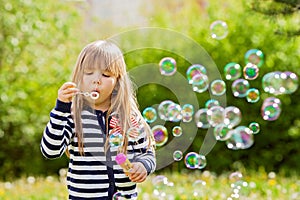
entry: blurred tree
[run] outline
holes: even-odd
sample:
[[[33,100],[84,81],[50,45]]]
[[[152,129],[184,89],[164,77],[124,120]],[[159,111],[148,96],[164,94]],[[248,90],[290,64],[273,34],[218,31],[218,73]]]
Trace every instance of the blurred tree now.
[[[300,1],[298,0],[280,0],[264,1],[254,0],[251,5],[251,8],[255,11],[259,13],[261,13],[269,17],[273,22],[278,24],[278,29],[274,32],[281,35],[285,35],[289,37],[298,36],[300,36]]]
[[[80,28],[80,20],[78,11],[72,6],[65,1],[52,1],[48,0],[44,1],[30,0],[0,0],[0,92],[0,141],[1,145],[0,158],[0,177],[6,178],[10,177],[19,176],[24,173],[27,174],[51,171],[51,166],[43,159],[39,149],[39,144],[44,127],[48,119],[49,112],[54,103],[58,86],[69,77],[71,67],[75,62],[75,57],[78,52],[76,45],[79,39],[76,28]],[[56,165],[53,161],[50,165]]]

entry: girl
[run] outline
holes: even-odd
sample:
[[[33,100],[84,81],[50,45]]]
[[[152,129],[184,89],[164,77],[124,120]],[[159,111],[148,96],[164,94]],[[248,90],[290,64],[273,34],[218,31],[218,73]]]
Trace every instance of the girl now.
[[[78,58],[73,74],[72,82],[66,82],[59,89],[55,108],[50,112],[50,120],[45,128],[41,142],[41,152],[47,158],[51,159],[60,157],[66,152],[69,157],[69,167],[67,177],[67,183],[69,195],[69,199],[112,199],[113,195],[117,192],[127,199],[137,199],[136,183],[143,182],[150,173],[154,172],[156,165],[153,137],[149,125],[145,122],[138,109],[136,98],[130,79],[126,71],[126,65],[121,51],[116,45],[109,41],[100,40],[89,44],[82,50]],[[128,177],[119,165],[115,162],[115,158],[118,153],[125,153],[132,164]]]

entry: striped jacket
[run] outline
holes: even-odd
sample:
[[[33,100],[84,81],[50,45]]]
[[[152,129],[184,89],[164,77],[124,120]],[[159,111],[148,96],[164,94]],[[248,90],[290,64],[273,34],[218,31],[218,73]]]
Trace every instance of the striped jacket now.
[[[71,116],[71,103],[63,103],[57,99],[56,107],[50,112],[50,120],[45,128],[41,142],[41,152],[46,158],[53,159],[62,156],[67,148],[70,154],[69,163],[69,167],[67,175],[67,184],[69,195],[69,199],[82,199],[101,200],[112,199],[113,194],[119,191],[127,199],[137,199],[137,192],[136,183],[131,182],[129,178],[124,173],[121,167],[115,161],[118,147],[110,146],[109,150],[105,153],[104,148],[106,137],[106,133],[112,130],[111,127],[106,130],[105,125],[106,112],[91,109],[90,107],[84,107],[82,114],[82,123],[84,138],[84,155],[80,156],[78,145],[77,138],[74,132],[74,123]],[[145,167],[149,175],[153,172],[156,166],[155,161],[155,156],[153,148],[149,148],[146,134],[144,130],[137,140],[128,142],[127,153],[128,159],[132,162],[141,162]],[[141,123],[138,123],[141,129],[143,130]],[[113,117],[110,115],[109,123]]]

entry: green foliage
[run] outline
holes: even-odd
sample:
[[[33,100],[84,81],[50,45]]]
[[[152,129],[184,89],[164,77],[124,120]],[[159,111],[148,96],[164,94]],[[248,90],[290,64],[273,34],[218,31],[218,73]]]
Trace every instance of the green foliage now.
[[[70,66],[74,64],[76,49],[75,43],[78,39],[76,32],[76,27],[80,22],[79,15],[74,7],[69,4],[65,1],[53,2],[54,1],[16,0],[9,1],[1,0],[0,21],[0,87],[1,91],[0,100],[0,140],[1,144],[0,161],[0,174],[7,177],[11,176],[20,175],[23,173],[34,173],[45,172],[45,166],[46,162],[43,162],[39,148],[39,144],[44,127],[48,119],[49,113],[55,102],[57,88],[61,84],[63,80],[67,80],[70,72]]]

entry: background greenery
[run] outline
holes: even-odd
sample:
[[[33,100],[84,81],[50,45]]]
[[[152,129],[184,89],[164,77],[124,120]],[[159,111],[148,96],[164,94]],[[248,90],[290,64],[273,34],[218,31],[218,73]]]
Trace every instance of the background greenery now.
[[[110,36],[125,30],[129,30],[137,27],[117,28],[100,19],[97,23],[109,26],[105,29],[95,26],[87,28],[84,24],[84,14],[87,8],[81,3],[66,3],[69,1],[58,1],[14,0],[8,1],[0,0],[0,86],[1,90],[0,99],[0,176],[3,180],[24,175],[50,174],[57,173],[58,169],[67,165],[67,159],[45,160],[40,153],[39,144],[43,130],[48,120],[49,113],[54,105],[59,86],[64,82],[69,80],[71,71],[81,48],[88,42],[97,39]],[[199,43],[208,53],[215,63],[221,73],[226,64],[233,61],[244,65],[244,55],[247,50],[254,48],[261,49],[265,55],[265,63],[260,69],[260,76],[254,83],[260,89],[262,74],[273,71],[292,71],[300,75],[300,41],[299,37],[288,37],[283,34],[275,34],[278,29],[285,31],[283,27],[292,27],[300,17],[290,16],[286,17],[282,15],[270,18],[253,10],[251,2],[230,0],[222,1],[214,1],[194,0],[186,2],[182,1],[163,1],[153,0],[151,4],[155,9],[149,15],[149,26],[169,29],[185,35]],[[207,164],[206,169],[220,173],[225,171],[244,167],[255,170],[262,166],[268,171],[286,171],[286,174],[293,171],[299,172],[300,165],[299,156],[300,127],[299,104],[299,89],[291,95],[284,95],[278,96],[282,102],[283,111],[279,119],[273,122],[263,121],[260,116],[261,99],[257,104],[249,104],[243,99],[234,98],[227,87],[226,101],[228,105],[234,105],[240,108],[243,114],[243,125],[255,120],[261,124],[261,132],[255,136],[255,144],[248,150],[234,151],[227,149],[223,143],[218,142],[207,156]],[[188,62],[178,55],[163,51],[150,51],[145,49],[126,54],[126,61],[130,69],[145,63],[157,63],[162,57],[171,55],[183,66],[187,66]],[[146,86],[137,92],[141,110],[147,106],[157,104],[162,100],[170,98],[170,93],[163,88],[156,86]],[[209,26],[214,21],[219,19],[226,21],[229,27],[229,34],[224,40],[213,40],[210,36]],[[199,130],[195,140],[188,150],[199,152],[206,130]],[[140,43],[133,35],[126,41],[121,41],[121,48],[128,49]],[[184,161],[168,166],[165,170],[184,170]],[[209,98],[208,94],[197,94],[200,106]],[[159,37],[149,36],[145,42],[153,42],[164,43]],[[262,94],[262,99],[267,98],[269,94]],[[184,73],[185,68],[180,68],[179,72]],[[184,43],[177,45],[187,48]]]

